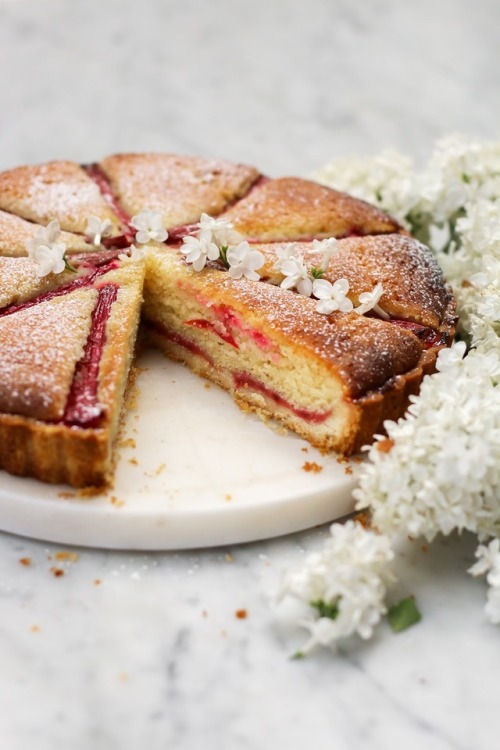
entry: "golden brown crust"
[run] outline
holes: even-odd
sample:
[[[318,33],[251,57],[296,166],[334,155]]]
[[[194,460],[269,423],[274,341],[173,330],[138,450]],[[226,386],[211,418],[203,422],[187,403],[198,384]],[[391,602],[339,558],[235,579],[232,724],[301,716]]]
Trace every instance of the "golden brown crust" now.
[[[250,187],[260,176],[254,167],[217,160],[169,154],[118,154],[101,160],[99,165],[109,180],[112,189],[122,208],[131,216],[147,208],[161,211],[167,228],[197,222],[203,212],[213,216],[220,214],[229,204],[246,194]]]
[[[113,235],[123,234],[124,228],[102,195],[97,185],[78,164],[70,161],[52,161],[44,164],[33,166],[24,166],[0,173],[0,209],[36,223],[47,225],[52,219],[57,219],[62,229],[69,232],[85,234],[89,216],[94,215],[102,220],[109,219],[113,227]]]
[[[391,233],[404,231],[393,219],[376,208],[358,199],[310,181],[293,177],[286,177],[266,181],[256,186],[248,195],[226,211],[223,216],[233,222],[236,229],[247,237],[265,242],[356,235]]]

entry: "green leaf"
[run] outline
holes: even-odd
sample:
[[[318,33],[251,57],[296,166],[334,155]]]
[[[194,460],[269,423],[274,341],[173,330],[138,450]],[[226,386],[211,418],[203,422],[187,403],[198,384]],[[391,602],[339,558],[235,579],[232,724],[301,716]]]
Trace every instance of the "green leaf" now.
[[[229,264],[227,260],[227,252],[229,248],[228,246],[223,246],[219,248],[220,258],[223,264],[226,268],[229,268]]]
[[[334,620],[338,617],[339,611],[337,604],[328,603],[323,600],[319,600],[310,602],[310,606],[316,609],[321,617],[326,617]]]
[[[65,257],[63,258],[65,265],[65,269],[75,273],[77,273],[77,269],[72,266]]]
[[[391,628],[395,633],[400,632],[419,622],[422,618],[421,614],[418,608],[414,597],[410,596],[401,600],[393,605],[389,608],[387,617]]]
[[[314,279],[319,279],[323,277],[324,273],[324,272],[321,268],[311,267],[310,271],[311,275]]]

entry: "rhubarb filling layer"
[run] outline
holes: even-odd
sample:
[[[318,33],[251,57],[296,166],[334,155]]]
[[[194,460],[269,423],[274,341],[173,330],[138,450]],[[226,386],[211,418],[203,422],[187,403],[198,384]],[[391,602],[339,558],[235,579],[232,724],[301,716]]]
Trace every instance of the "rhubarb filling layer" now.
[[[270,388],[246,372],[232,372],[233,380],[236,389],[248,389],[260,393],[280,407],[286,409],[302,420],[314,424],[320,424],[325,422],[332,414],[332,409],[320,412],[316,412],[309,410],[296,407],[288,401],[276,391]]]
[[[116,216],[126,227],[130,229],[131,218],[120,204],[114,192],[106,175],[97,163],[82,166],[87,174],[97,185],[103,197],[110,206]],[[110,238],[102,244],[113,244],[114,247],[117,241],[121,240],[124,244],[123,246],[129,245],[133,241],[134,235],[133,229],[117,238]]]
[[[95,428],[99,426],[103,415],[103,409],[98,400],[98,383],[99,369],[106,338],[106,328],[111,312],[112,307],[117,298],[119,287],[115,284],[107,284],[98,289],[98,298],[92,314],[91,327],[82,358],[77,363],[64,414],[62,421],[65,425],[83,428]]]
[[[401,319],[390,319],[388,322],[399,327],[409,330],[422,342],[424,348],[429,349],[438,346],[448,344],[448,336],[445,332],[438,331],[430,327],[419,324],[414,322]]]
[[[332,414],[334,410],[315,411],[294,406],[294,405],[277,391],[269,387],[247,372],[233,370],[230,374],[234,388],[257,392],[281,408],[287,410],[303,421],[312,424],[323,424]],[[168,329],[162,323],[147,320],[146,326],[174,344],[183,348],[191,354],[200,357],[209,363],[211,367],[216,367],[216,363],[199,345],[181,334]]]

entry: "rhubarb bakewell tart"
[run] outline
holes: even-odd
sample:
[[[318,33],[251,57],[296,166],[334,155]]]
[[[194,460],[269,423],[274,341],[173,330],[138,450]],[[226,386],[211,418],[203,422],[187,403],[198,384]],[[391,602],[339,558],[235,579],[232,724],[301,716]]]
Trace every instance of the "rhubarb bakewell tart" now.
[[[141,313],[144,340],[229,391],[238,405],[290,428],[321,450],[352,454],[382,429],[384,420],[401,416],[425,374],[432,372],[438,350],[453,340],[456,305],[430,252],[391,218],[367,203],[306,180],[290,177],[269,180],[252,167],[199,158],[162,154],[129,154],[109,157],[89,166],[62,160],[0,173],[0,468],[12,473],[80,487],[105,485],[112,479],[114,446]]]

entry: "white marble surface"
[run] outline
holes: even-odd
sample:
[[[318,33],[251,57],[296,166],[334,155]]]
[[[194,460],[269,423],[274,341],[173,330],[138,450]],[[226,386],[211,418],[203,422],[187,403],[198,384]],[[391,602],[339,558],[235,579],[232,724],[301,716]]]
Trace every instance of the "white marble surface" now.
[[[474,549],[470,539],[443,541],[427,552],[409,546],[400,562],[401,591],[415,593],[425,618],[420,625],[396,637],[383,627],[371,644],[348,644],[336,658],[323,652],[299,663],[288,658],[302,638],[274,616],[267,599],[283,568],[298,564],[306,551],[318,547],[326,531],[321,529],[280,540],[229,549],[183,553],[144,554],[82,551],[74,564],[54,561],[55,547],[0,534],[0,746],[9,750],[106,750],[110,748],[264,750],[271,748],[366,749],[486,750],[498,748],[497,685],[500,662],[500,632],[483,621],[483,585],[465,576]],[[101,0],[0,0],[0,168],[59,156],[87,160],[111,151],[153,149],[222,156],[255,163],[271,174],[305,173],[338,154],[373,152],[390,145],[424,158],[436,136],[454,129],[488,137],[498,135],[500,96],[497,72],[500,6],[496,0],[424,0],[413,4],[384,0],[355,5],[347,0],[255,0],[251,3],[230,1]],[[53,565],[66,569],[64,576],[54,577]],[[245,607],[246,620],[234,615]],[[18,562],[31,557],[30,567]]]

